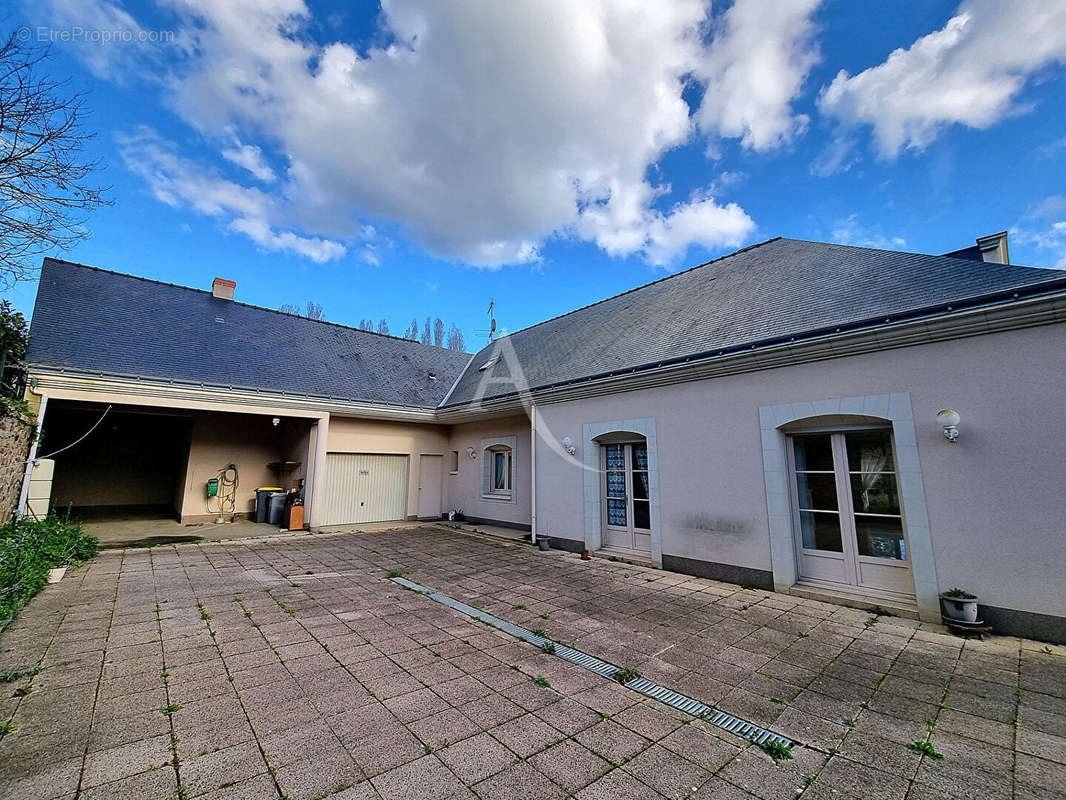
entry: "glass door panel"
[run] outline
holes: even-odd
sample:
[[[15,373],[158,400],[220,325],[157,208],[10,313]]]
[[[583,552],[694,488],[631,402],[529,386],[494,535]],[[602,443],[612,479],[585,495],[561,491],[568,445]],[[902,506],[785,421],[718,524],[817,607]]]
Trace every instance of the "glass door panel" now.
[[[870,430],[844,433],[851,491],[851,496],[858,555],[906,561],[907,555],[890,432],[886,430]]]
[[[837,480],[834,468],[832,440],[829,434],[798,436],[794,437],[795,482],[802,544],[804,548],[842,553],[843,549],[837,491]]]
[[[607,524],[616,527],[626,527],[628,523],[626,486],[625,457],[625,445],[619,444],[611,444],[606,446],[606,490]]]
[[[633,522],[635,529],[650,530],[650,503],[647,449],[647,444],[634,444],[629,446],[631,454],[631,471],[633,510]]]

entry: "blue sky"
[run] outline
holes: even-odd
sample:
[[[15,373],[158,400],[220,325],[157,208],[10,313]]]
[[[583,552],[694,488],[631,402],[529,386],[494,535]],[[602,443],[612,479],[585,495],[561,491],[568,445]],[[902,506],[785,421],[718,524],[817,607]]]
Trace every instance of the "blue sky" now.
[[[739,0],[734,4],[686,0],[661,4],[540,2],[478,3],[341,3],[276,0],[113,2],[106,0],[39,0],[17,9],[9,22],[55,40],[49,70],[87,94],[88,119],[113,203],[87,220],[93,236],[65,256],[71,260],[206,289],[215,275],[237,280],[237,299],[270,307],[314,299],[332,322],[355,325],[362,317],[386,318],[394,335],[430,314],[461,326],[470,350],[483,343],[490,297],[502,329],[514,330],[775,235],[937,253],[968,246],[978,236],[1010,228],[1012,261],[1039,266],[1066,265],[1066,2],[1003,3],[989,0],[899,3]],[[35,287],[24,284],[10,294],[20,309],[30,311]],[[127,31],[132,41],[102,42],[95,31]]]

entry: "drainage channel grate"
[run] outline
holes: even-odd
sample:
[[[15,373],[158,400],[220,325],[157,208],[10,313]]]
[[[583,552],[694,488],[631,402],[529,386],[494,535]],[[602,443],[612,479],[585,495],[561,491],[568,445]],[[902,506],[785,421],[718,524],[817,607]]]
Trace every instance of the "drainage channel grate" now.
[[[728,732],[762,745],[775,741],[789,748],[794,743],[788,738],[709,706],[700,701],[669,689],[641,676],[625,682],[624,686],[681,711],[703,719]],[[473,607],[402,577],[394,577],[392,581],[470,617],[539,647],[553,641],[524,628]],[[553,642],[555,655],[612,680],[620,667],[563,644]]]

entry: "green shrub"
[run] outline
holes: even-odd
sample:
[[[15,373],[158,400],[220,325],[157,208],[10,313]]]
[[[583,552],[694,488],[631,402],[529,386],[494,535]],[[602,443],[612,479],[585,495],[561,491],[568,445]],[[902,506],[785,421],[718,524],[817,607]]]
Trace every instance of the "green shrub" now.
[[[94,537],[83,534],[79,526],[65,523],[56,517],[51,516],[38,522],[25,517],[11,520],[0,528],[0,633],[4,629],[18,611],[46,584],[49,568],[77,564],[96,556],[98,540]]]

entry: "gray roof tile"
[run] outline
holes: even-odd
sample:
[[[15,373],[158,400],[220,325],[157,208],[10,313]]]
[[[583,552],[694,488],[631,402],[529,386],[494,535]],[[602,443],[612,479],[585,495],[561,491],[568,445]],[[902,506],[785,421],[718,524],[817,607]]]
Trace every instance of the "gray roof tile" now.
[[[524,373],[525,388],[539,388],[669,361],[823,330],[1066,277],[1063,271],[987,263],[971,260],[778,238],[759,244],[506,336]],[[496,351],[495,343],[477,353],[444,406],[464,404],[478,396],[478,382],[487,377],[509,377],[504,360],[484,371],[480,369]],[[489,398],[514,392],[509,382],[495,384],[480,396]]]
[[[159,378],[432,409],[440,403],[471,356],[423,344],[217,298],[209,292],[144,279],[59,260],[45,259],[34,309],[27,362],[113,374]]]

